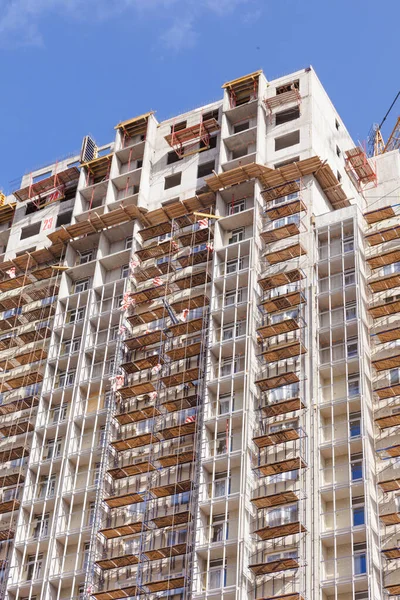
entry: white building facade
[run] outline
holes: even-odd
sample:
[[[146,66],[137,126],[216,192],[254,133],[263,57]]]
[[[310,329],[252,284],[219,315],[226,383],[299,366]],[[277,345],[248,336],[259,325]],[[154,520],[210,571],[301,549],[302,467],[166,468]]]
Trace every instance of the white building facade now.
[[[369,159],[354,143],[311,67],[269,82],[261,71],[224,84],[222,100],[161,123],[151,112],[118,124],[114,141],[100,149],[86,137],[83,154],[23,176],[20,187],[0,205],[0,395],[0,533],[1,595],[8,600],[44,600],[144,598],[250,600],[379,600],[400,595],[400,507],[397,459],[400,454],[400,353],[399,349],[400,266],[400,156],[397,150]]]

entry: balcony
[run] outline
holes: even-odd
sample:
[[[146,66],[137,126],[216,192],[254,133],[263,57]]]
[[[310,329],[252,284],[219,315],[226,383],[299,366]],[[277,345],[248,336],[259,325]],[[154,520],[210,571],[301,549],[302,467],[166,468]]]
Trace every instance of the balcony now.
[[[282,268],[275,271],[273,274],[267,275],[258,280],[258,282],[263,291],[269,291],[276,288],[293,283],[300,281],[306,277],[303,271],[299,269],[286,269]]]
[[[261,354],[264,360],[268,363],[286,360],[292,358],[294,358],[306,353],[306,349],[300,340],[291,340],[293,341],[284,342],[277,344],[270,345],[268,349]]]
[[[277,475],[281,473],[299,470],[308,467],[304,461],[301,457],[294,457],[290,458],[276,462],[272,462],[255,466],[254,470],[258,472],[259,476],[270,476]]]
[[[290,570],[295,570],[301,567],[297,557],[297,553],[282,553],[282,558],[274,559],[273,558],[276,554],[271,556],[271,561],[265,553],[261,552],[252,558],[252,562],[254,559],[258,562],[253,562],[249,565],[249,569],[253,572],[255,576],[275,575],[275,574]],[[293,554],[293,556],[289,555]]]

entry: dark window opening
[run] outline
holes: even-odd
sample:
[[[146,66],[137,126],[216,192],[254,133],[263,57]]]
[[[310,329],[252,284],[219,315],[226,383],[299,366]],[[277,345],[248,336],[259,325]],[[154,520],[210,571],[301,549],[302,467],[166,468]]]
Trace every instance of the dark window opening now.
[[[197,178],[201,178],[212,174],[214,169],[215,169],[215,161],[209,161],[211,162],[203,163],[204,164],[198,166],[197,177]]]
[[[217,135],[216,135],[209,138],[209,142],[208,144],[204,143],[201,139],[199,147],[201,149],[205,148],[210,149],[216,148],[217,142]]]
[[[31,202],[26,205],[26,209],[25,214],[26,215],[32,214],[40,210],[40,206],[37,205],[33,202]]]
[[[164,189],[168,189],[172,188],[181,184],[181,179],[182,173],[180,172],[173,175],[166,177],[165,178]]]
[[[337,173],[337,178],[339,183],[341,182],[342,178],[342,176],[338,170]]]
[[[336,118],[335,121],[335,126],[338,131],[340,128],[340,124],[338,120]]]
[[[174,132],[180,131],[186,128],[187,126],[187,122],[186,120],[175,124],[171,126],[171,133]]]
[[[72,211],[68,211],[63,213],[62,213],[57,216],[56,224],[56,228],[57,228],[63,225],[67,225],[71,223],[72,215]]]
[[[67,189],[66,188],[64,197],[61,200],[61,202],[64,202],[70,200],[75,199],[76,193],[76,187],[72,187],[72,188]]]
[[[235,134],[249,129],[250,125],[249,121],[244,121],[246,122],[239,123],[235,125],[234,124],[233,131]]]
[[[290,82],[287,84],[282,85],[277,87],[276,90],[276,95],[278,95],[289,91],[293,89],[295,89],[299,90],[299,80],[295,80],[297,81]]]
[[[275,124],[278,125],[294,120],[300,117],[300,108],[297,106],[276,113],[275,120]]]
[[[297,144],[300,142],[300,130],[297,130],[282,136],[278,138],[275,138],[275,152]]]
[[[41,222],[39,222],[32,225],[25,227],[21,229],[21,233],[20,240],[25,239],[31,237],[40,233],[41,226]]]
[[[340,148],[336,145],[336,153],[339,158],[341,156],[341,152]]]
[[[172,164],[181,160],[182,160],[182,157],[179,157],[177,153],[174,151],[169,151],[167,155],[167,165]]]
[[[206,121],[213,118],[218,121],[219,115],[219,109],[215,109],[213,110],[203,114],[202,116],[202,120],[205,121]]]

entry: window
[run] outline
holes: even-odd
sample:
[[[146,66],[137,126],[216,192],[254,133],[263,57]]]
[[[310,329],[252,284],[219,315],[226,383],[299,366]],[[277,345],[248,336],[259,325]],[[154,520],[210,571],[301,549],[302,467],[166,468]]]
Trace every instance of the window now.
[[[84,278],[86,279],[78,280],[76,281],[74,287],[74,293],[81,293],[88,290],[89,289],[90,279],[88,278]]]
[[[390,369],[389,372],[389,377],[390,385],[396,385],[400,383],[400,369],[396,368],[394,369]]]
[[[227,208],[227,214],[230,215],[237,214],[244,211],[246,208],[246,202],[245,198],[240,200],[236,201],[229,204]]]
[[[40,232],[41,227],[41,223],[39,220],[39,222],[29,226],[21,228],[21,232],[20,239],[22,240],[39,234]]]
[[[241,363],[239,358],[232,359],[234,358],[232,357],[227,357],[222,359],[222,363],[220,369],[220,376],[222,377],[230,375],[236,373],[241,370]]]
[[[127,278],[129,275],[129,265],[123,265],[121,269],[121,278]]]
[[[235,273],[243,268],[243,258],[236,258],[226,262],[226,273],[229,274]]]
[[[39,579],[41,575],[42,570],[43,558],[43,554],[35,554],[31,555],[28,555],[26,568],[27,570],[27,581]]]
[[[105,408],[109,408],[111,406],[112,400],[112,391],[106,391],[104,395],[104,406]]]
[[[348,382],[348,395],[350,398],[359,395],[360,391],[359,382],[359,376],[357,375],[355,376],[349,377]]]
[[[211,542],[213,543],[222,541],[228,539],[228,529],[229,515],[221,514],[217,514],[212,517],[211,530],[212,528],[211,535]]]
[[[354,565],[354,574],[359,575],[366,574],[367,570],[366,559],[366,545],[365,541],[360,543],[353,543],[353,549],[354,557],[353,555]]]
[[[388,275],[400,272],[400,262],[396,262],[391,264],[385,265],[383,267],[383,275]]]
[[[298,214],[294,214],[289,216],[280,218],[273,221],[273,228],[276,229],[292,223],[296,224],[298,227],[300,224],[300,217]]]
[[[64,406],[59,406],[55,407],[52,411],[52,424],[59,423],[65,420],[67,415],[67,406],[62,405]]]
[[[207,144],[202,140],[200,140],[199,148],[201,149],[203,148],[212,149],[216,148],[217,144],[217,139],[218,139],[217,135],[213,135],[215,136],[210,136]]]
[[[17,487],[13,488],[5,489],[1,497],[1,502],[7,502],[16,499],[18,496],[18,488]]]
[[[165,177],[164,189],[170,189],[174,187],[179,186],[181,183],[181,172],[180,172],[173,175]]]
[[[52,475],[50,478],[46,475],[41,478],[39,488],[39,494],[40,498],[53,497],[55,493],[56,481],[56,475]]]
[[[25,215],[28,215],[36,212],[41,209],[33,202],[29,202],[26,206]]]
[[[89,251],[86,251],[79,253],[79,264],[85,264],[89,262],[93,259],[93,251],[91,250],[87,250]]]
[[[98,485],[100,481],[101,469],[101,465],[100,463],[96,463],[93,475],[93,485]]]
[[[286,148],[300,143],[300,130],[297,130],[291,133],[275,138],[275,151],[279,151]]]
[[[353,252],[354,250],[354,238],[352,237],[350,238],[345,238],[343,241],[343,252],[346,253]]]
[[[354,304],[350,304],[345,307],[345,317],[346,321],[350,321],[356,319],[357,317],[357,310],[355,302]]]
[[[48,535],[49,525],[49,515],[48,513],[43,515],[42,514],[38,515],[35,516],[36,522],[33,533],[33,538],[36,539],[44,537]]]
[[[336,147],[336,153],[338,157],[341,157],[341,150],[338,146],[337,144]]]
[[[350,271],[345,271],[344,276],[344,285],[346,286],[353,285],[355,282],[355,271],[353,270],[348,270]]]
[[[354,412],[356,413],[351,413],[349,416],[349,432],[350,438],[359,437],[361,436],[361,413],[359,412]]]
[[[75,339],[65,341],[64,346],[64,354],[75,353],[79,351],[80,345],[80,338],[73,338]]]
[[[62,372],[59,374],[58,383],[58,387],[69,387],[73,385],[74,383],[75,375],[75,371],[71,371],[73,372],[65,373],[67,372]]]
[[[218,403],[219,407],[219,413],[220,415],[227,414],[231,411],[235,410],[234,409],[234,398],[235,397],[230,394],[223,394],[219,395]]]
[[[352,501],[352,522],[353,526],[360,526],[365,524],[365,516],[364,497],[355,497]]]
[[[125,239],[125,249],[130,249],[132,248],[133,238],[134,237],[130,236]]]
[[[234,125],[233,128],[233,133],[235,134],[249,129],[250,125],[249,121],[245,121]]]
[[[294,522],[298,520],[298,508],[295,504],[290,506],[284,506],[276,508],[272,510],[267,513],[267,518],[268,526],[272,527],[279,526]]]
[[[338,120],[336,118],[335,121],[335,126],[338,131],[340,128],[340,124]]]
[[[278,95],[292,90],[295,89],[299,90],[299,80],[295,80],[295,81],[290,82],[277,87],[276,88],[276,95]]]
[[[216,455],[221,455],[227,453],[228,437],[227,432],[223,431],[217,433],[216,446]]]
[[[197,178],[201,178],[206,176],[212,174],[215,167],[215,161],[209,161],[211,162],[204,163],[198,166],[197,174]]]
[[[347,341],[346,347],[347,351],[347,358],[353,358],[357,356],[358,354],[358,343],[356,339],[352,339]]]
[[[85,313],[85,308],[81,307],[83,308],[75,309],[69,311],[68,316],[68,323],[73,323],[78,322],[84,319]]]
[[[172,164],[181,160],[182,160],[183,157],[178,156],[178,155],[175,151],[171,151],[167,153],[167,165]]]
[[[100,427],[99,434],[99,439],[98,443],[99,447],[104,447],[106,444],[106,434],[105,425],[104,425]]]
[[[96,503],[94,502],[90,502],[89,507],[88,515],[87,520],[87,524],[88,526],[92,526],[94,522],[95,518],[96,510],[95,511]]]
[[[210,560],[208,574],[208,589],[215,589],[223,587],[226,585],[226,566],[224,566],[223,559],[213,559],[215,560]]]
[[[220,497],[230,493],[230,478],[227,471],[223,472],[215,473],[214,482],[214,497]]]
[[[341,182],[342,178],[342,177],[339,171],[337,171],[337,179],[339,183]]]
[[[237,291],[233,290],[233,291],[226,292],[224,305],[227,306],[231,306],[236,304],[234,303],[239,303],[243,302],[246,298],[243,288],[239,288]]]
[[[241,241],[244,239],[245,229],[244,227],[240,227],[242,228],[238,228],[231,231],[231,235],[228,242],[229,244],[233,244]]]
[[[276,113],[275,120],[275,125],[279,125],[296,119],[300,117],[300,110],[298,106],[291,108]]]
[[[218,121],[219,117],[219,110],[220,109],[216,108],[202,115],[202,120],[203,122],[208,120],[210,119],[214,119]]]
[[[362,454],[358,453],[356,454],[351,455],[351,460],[350,464],[351,468],[351,481],[355,481],[359,480],[363,478],[363,461]]]
[[[63,225],[67,225],[71,223],[72,215],[72,211],[67,211],[58,215],[56,221],[56,228],[60,227]]]
[[[45,451],[45,459],[53,459],[57,458],[61,455],[62,441],[59,437],[58,439],[51,439],[46,442]]]
[[[235,337],[234,333],[237,328],[237,324],[236,326],[235,323],[231,323],[223,326],[222,335],[222,341],[225,341],[233,339]]]
[[[82,560],[82,569],[86,570],[89,564],[90,556],[90,542],[86,542],[84,545],[84,550]]]
[[[170,127],[171,133],[175,131],[175,132],[180,131],[186,128],[187,126],[187,121],[185,120],[174,124],[171,126]]]

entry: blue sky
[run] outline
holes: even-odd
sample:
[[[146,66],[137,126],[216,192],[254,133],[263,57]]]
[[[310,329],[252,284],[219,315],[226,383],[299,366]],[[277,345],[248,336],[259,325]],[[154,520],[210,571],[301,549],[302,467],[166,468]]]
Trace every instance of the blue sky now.
[[[400,14],[399,0],[236,0],[64,0],[0,0],[0,187],[10,191],[10,183],[25,173],[79,150],[83,136],[91,132],[99,145],[112,140],[115,123],[153,109],[161,120],[220,98],[222,85],[225,81],[262,68],[267,78],[272,79],[312,64],[355,140],[364,140],[373,121],[380,121],[400,87],[397,30]],[[388,122],[391,127],[400,111],[400,101]]]

